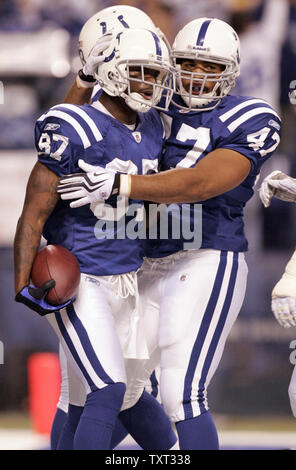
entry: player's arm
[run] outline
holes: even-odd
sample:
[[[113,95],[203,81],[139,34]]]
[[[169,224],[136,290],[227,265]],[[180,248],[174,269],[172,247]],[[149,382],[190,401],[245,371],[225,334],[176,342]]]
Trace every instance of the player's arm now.
[[[165,203],[196,202],[206,200],[219,195],[232,189],[239,185],[247,176],[250,172],[251,166],[250,160],[243,155],[235,151],[227,149],[217,149],[209,154],[192,168],[186,169],[174,169],[153,175],[121,175],[121,179],[126,179],[126,182],[121,181],[121,186],[127,185],[130,198],[149,200],[154,202]]]
[[[160,203],[179,203],[203,201],[219,195],[236,187],[247,177],[251,168],[250,160],[238,152],[226,149],[217,149],[210,153],[192,168],[186,169],[174,169],[151,175],[130,175],[116,174],[107,169],[91,166],[80,160],[79,165],[82,170],[86,172],[61,178],[58,190],[64,200],[73,200],[70,205],[73,208],[106,199],[114,195],[119,195]]]
[[[18,222],[14,242],[15,293],[18,293],[25,286],[29,284],[32,265],[39,248],[44,224],[54,208],[59,198],[56,189],[59,177],[45,166],[37,161],[32,171],[27,186],[25,199],[23,209]]]
[[[21,216],[18,222],[14,243],[15,288],[16,295],[15,300],[25,305],[42,316],[56,311],[69,305],[73,300],[72,299],[63,304],[54,306],[47,303],[45,299],[47,294],[55,285],[55,281],[51,279],[47,281],[39,288],[30,285],[30,274],[34,259],[39,248],[42,231],[45,222],[57,203],[58,197],[56,190],[58,179],[57,175],[38,162],[33,169],[28,182],[24,205]]]
[[[160,203],[174,203],[197,202],[209,199],[229,191],[240,185],[252,171],[253,176],[258,173],[262,165],[275,151],[280,141],[280,132],[281,126],[279,118],[269,105],[264,104],[263,112],[255,113],[253,117],[231,132],[229,126],[222,130],[218,148],[209,153],[192,168],[177,168],[154,175],[130,175],[116,174],[107,169],[96,167],[91,167],[81,160],[77,163],[85,173],[71,175],[61,178],[60,183],[57,189],[63,199],[72,200],[70,207],[78,207],[91,203],[105,200],[114,195],[120,195]]]
[[[81,87],[79,87],[76,80],[75,80],[71,87],[68,91],[65,97],[63,102],[66,103],[81,105],[85,104],[90,102],[93,89],[93,87],[89,88]]]

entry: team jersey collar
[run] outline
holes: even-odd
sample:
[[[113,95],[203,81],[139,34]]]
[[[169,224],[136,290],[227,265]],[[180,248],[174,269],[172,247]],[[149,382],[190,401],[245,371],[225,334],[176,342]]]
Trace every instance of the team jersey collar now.
[[[142,121],[142,114],[143,116],[147,113],[137,113],[137,120],[135,124],[133,125],[128,125],[123,123],[114,117],[107,109],[99,100],[95,100],[97,101],[92,102],[90,106],[109,116],[115,120],[117,122],[128,129],[132,132],[138,131],[137,130],[137,129]]]
[[[208,105],[208,107],[211,106],[211,109],[207,109],[207,106],[203,107],[205,108],[199,108],[195,110],[188,110],[181,109],[176,106],[172,103],[171,102],[170,109],[172,109],[177,114],[186,114],[184,115],[191,114],[189,115],[199,114],[203,112],[211,111],[217,108],[213,108],[212,109],[213,104],[217,103],[217,106],[221,106],[224,102],[226,97],[221,98],[223,99],[218,100],[215,102],[210,103],[210,105]],[[179,95],[174,95],[174,101],[182,106],[186,106],[186,105],[183,100]]]
[[[116,119],[103,105],[99,100],[97,100],[93,102],[92,101],[91,106],[108,115],[115,119]]]

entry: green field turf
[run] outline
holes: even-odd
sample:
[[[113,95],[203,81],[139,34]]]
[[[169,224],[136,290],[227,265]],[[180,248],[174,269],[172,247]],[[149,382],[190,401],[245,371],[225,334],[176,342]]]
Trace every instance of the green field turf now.
[[[213,415],[219,432],[220,431],[229,431],[242,430],[246,431],[287,432],[296,432],[296,419],[292,416],[251,416],[245,417],[217,415]],[[11,429],[15,428],[22,429],[28,429],[32,428],[31,421],[28,413],[24,412],[23,413],[17,412],[4,412],[0,414],[0,428],[4,428]]]

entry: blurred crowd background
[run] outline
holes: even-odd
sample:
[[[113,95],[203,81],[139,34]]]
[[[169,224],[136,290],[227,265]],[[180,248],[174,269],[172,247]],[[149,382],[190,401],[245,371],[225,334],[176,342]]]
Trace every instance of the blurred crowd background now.
[[[128,4],[143,9],[163,31],[171,42],[180,28],[190,20],[201,16],[217,17],[230,23],[240,35],[242,50],[241,75],[233,92],[265,99],[281,114],[283,125],[283,138],[277,152],[263,168],[261,179],[273,169],[280,169],[296,177],[296,105],[289,102],[290,83],[296,79],[296,0],[140,0],[117,2],[105,0],[53,0],[46,2],[39,0],[0,0],[0,79],[3,84],[3,102],[0,107],[0,339],[4,346],[4,364],[0,364],[0,410],[27,410],[27,358],[35,351],[57,351],[57,341],[46,320],[13,301],[13,288],[12,245],[16,223],[21,210],[27,178],[36,158],[34,147],[34,121],[49,107],[62,102],[80,67],[77,51],[78,36],[83,23],[97,11],[114,4]],[[262,209],[258,196],[258,184],[254,196],[246,210],[246,231],[249,238],[250,251],[247,256],[249,267],[249,279],[247,295],[242,311],[229,339],[220,368],[210,388],[212,411],[218,413],[291,415],[287,390],[293,366],[289,360],[291,341],[296,338],[296,329],[284,330],[274,321],[270,308],[270,292],[279,278],[296,244],[296,205],[275,200],[269,209]]]

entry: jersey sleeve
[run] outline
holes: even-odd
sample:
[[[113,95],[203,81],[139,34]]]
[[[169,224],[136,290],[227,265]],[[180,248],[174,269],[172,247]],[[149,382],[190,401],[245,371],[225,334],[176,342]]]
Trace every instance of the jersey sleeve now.
[[[85,142],[83,142],[83,129],[64,108],[61,106],[52,108],[38,119],[35,126],[35,144],[38,154],[38,161],[42,163],[59,176],[74,172],[77,161],[84,154],[85,146]]]
[[[251,117],[244,115],[241,117],[241,121],[237,120],[228,123],[227,129],[223,132],[224,136],[221,137],[216,148],[227,148],[238,152],[244,155],[251,161],[252,168],[256,173],[265,161],[273,155],[281,139],[281,121],[278,115],[271,108],[266,108],[267,111],[258,114],[252,113]]]

